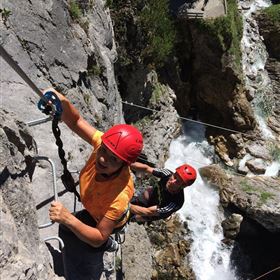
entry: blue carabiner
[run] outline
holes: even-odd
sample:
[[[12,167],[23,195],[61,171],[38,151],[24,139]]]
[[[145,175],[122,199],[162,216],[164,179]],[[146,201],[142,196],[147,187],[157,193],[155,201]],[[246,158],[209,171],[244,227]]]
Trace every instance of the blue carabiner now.
[[[55,93],[51,91],[47,91],[41,98],[38,103],[38,109],[44,113],[48,115],[52,114],[55,118],[59,118],[60,119],[63,109],[62,110],[62,105],[60,100]],[[50,100],[53,106],[48,105],[47,102]],[[55,110],[53,112],[53,108],[54,106]]]

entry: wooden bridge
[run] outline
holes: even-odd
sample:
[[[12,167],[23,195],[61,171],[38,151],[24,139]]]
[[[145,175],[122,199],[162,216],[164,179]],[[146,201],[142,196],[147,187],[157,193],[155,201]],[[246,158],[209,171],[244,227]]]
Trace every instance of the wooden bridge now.
[[[192,19],[213,18],[221,16],[226,16],[227,14],[227,0],[200,0],[196,6],[194,6],[191,10],[189,4],[186,3],[181,6],[177,15],[179,17],[178,18],[191,20]]]
[[[203,18],[204,16],[204,12],[200,10],[192,9],[185,9],[184,7],[179,11],[178,16],[179,18],[184,19],[196,19]]]

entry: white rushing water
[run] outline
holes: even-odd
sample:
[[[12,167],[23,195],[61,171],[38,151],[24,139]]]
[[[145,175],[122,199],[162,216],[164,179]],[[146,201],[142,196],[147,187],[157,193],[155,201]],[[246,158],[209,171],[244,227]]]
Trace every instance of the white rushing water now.
[[[263,116],[265,110],[268,110],[268,106],[272,106],[270,99],[272,91],[271,81],[265,68],[265,64],[268,56],[263,40],[259,32],[258,26],[254,16],[255,13],[271,5],[271,0],[239,0],[239,6],[243,19],[243,36],[241,42],[242,60],[243,70],[245,78],[245,83],[246,87],[254,98],[254,106],[255,116],[263,135],[266,139],[270,138],[274,138],[270,129],[269,129]]]
[[[245,83],[246,87],[254,98],[253,106],[256,120],[257,120],[261,133],[265,139],[276,139],[267,125],[263,112],[265,106],[269,107],[274,105],[270,99],[272,95],[272,90],[271,81],[265,66],[268,55],[265,45],[264,45],[262,36],[260,35],[257,23],[254,18],[254,14],[259,11],[272,5],[271,0],[239,0],[239,7],[243,17],[243,36],[241,42],[242,60],[243,70],[245,78]],[[273,161],[266,169],[264,176],[277,176],[280,169],[280,163]],[[246,161],[250,159],[250,155],[246,155],[240,163],[240,166],[244,165]]]
[[[221,223],[224,217],[222,212],[219,207],[219,196],[218,191],[202,181],[199,173],[196,182],[191,186],[185,189],[185,204],[179,212],[182,219],[187,221],[191,234],[192,243],[190,255],[190,261],[195,274],[198,280],[232,280],[236,279],[234,272],[230,267],[230,257],[231,249],[224,246],[222,242],[223,234]],[[170,156],[165,165],[169,169],[174,171],[176,167],[184,163],[188,163],[197,169],[212,163],[211,159],[213,154],[209,145],[204,136],[204,128],[200,126],[188,124],[186,128],[187,134],[180,137],[172,141],[169,152]]]
[[[200,280],[237,280],[238,278],[230,264],[230,260],[231,248],[224,245],[222,239],[224,238],[221,223],[224,218],[222,210],[219,206],[219,196],[218,191],[204,182],[198,173],[197,181],[191,186],[185,189],[185,204],[179,212],[182,219],[187,221],[192,241],[190,256],[191,265],[197,279]],[[271,82],[265,69],[265,65],[267,58],[267,53],[258,29],[257,23],[253,18],[254,13],[272,4],[267,0],[239,0],[239,7],[243,16],[244,32],[241,44],[243,56],[243,69],[245,76],[245,83],[247,88],[254,97],[255,111],[255,115],[262,133],[265,138],[273,138],[271,131],[267,126],[263,117],[261,110],[258,106],[258,98],[269,95],[271,90]],[[213,155],[211,149],[204,136],[204,129],[202,126],[192,125],[189,122],[186,127],[187,133],[172,141],[169,152],[170,156],[165,165],[169,169],[174,171],[176,167],[184,163],[188,163],[197,168],[211,164]],[[280,167],[280,163],[274,162],[267,168],[265,175],[271,176],[278,172]],[[248,160],[249,155],[245,155],[242,165]]]

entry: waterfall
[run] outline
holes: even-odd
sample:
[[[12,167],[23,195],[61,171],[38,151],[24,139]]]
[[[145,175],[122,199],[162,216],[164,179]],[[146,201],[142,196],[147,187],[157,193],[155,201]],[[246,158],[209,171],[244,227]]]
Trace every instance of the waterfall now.
[[[190,260],[192,268],[198,280],[233,280],[237,278],[230,266],[230,257],[231,249],[222,243],[223,235],[223,231],[221,226],[221,222],[224,218],[223,213],[219,206],[219,191],[204,183],[199,174],[196,182],[191,186],[185,189],[185,202],[179,213],[182,219],[187,221],[191,236],[192,242],[190,254]],[[184,163],[188,163],[197,168],[203,167],[212,163],[212,158],[214,153],[204,136],[205,130],[204,126],[199,126],[188,123],[185,127],[187,133],[172,141],[169,152],[170,158],[165,162],[165,167],[174,171],[176,167]]]
[[[271,5],[272,4],[270,0],[239,0],[239,8],[243,17],[243,37],[241,41],[242,61],[244,77],[245,77],[245,85],[249,92],[254,97],[253,108],[255,112],[255,116],[262,134],[265,139],[276,139],[266,124],[263,112],[271,106],[273,106],[271,98],[272,94],[272,90],[271,81],[265,67],[268,56],[262,37],[259,33],[257,22],[253,17],[255,13]],[[277,176],[280,168],[280,162],[273,161],[267,168],[264,176]],[[250,158],[250,156],[246,155],[243,160],[244,161]]]
[[[219,204],[219,195],[217,190],[204,182],[199,175],[196,182],[191,186],[185,189],[185,202],[179,213],[183,221],[187,221],[188,227],[190,231],[190,238],[192,241],[189,257],[190,262],[195,275],[198,280],[237,280],[234,269],[231,265],[230,258],[232,248],[223,244],[222,240],[224,239],[221,223],[224,218],[223,213]],[[261,102],[266,103],[266,98],[270,96],[272,88],[270,79],[265,68],[265,64],[268,56],[260,35],[257,24],[253,17],[256,12],[271,5],[271,1],[259,0],[240,0],[238,5],[243,16],[244,27],[241,48],[243,56],[242,61],[246,87],[251,95],[254,99],[254,108],[256,117],[262,133],[265,138],[274,138],[272,133],[266,124],[262,113],[262,109],[259,105]],[[165,167],[174,171],[176,167],[184,163],[188,163],[197,168],[211,164],[214,153],[204,137],[205,133],[204,127],[187,123],[185,128],[187,132],[171,142],[169,153],[169,157],[165,164]],[[267,170],[265,175],[275,174],[279,168],[279,163],[273,162]],[[248,154],[240,164],[245,164]]]
[[[257,22],[253,17],[256,12],[271,5],[271,1],[267,0],[239,0],[239,8],[243,17],[243,37],[241,41],[242,61],[243,71],[245,78],[245,85],[249,92],[254,98],[253,106],[254,105],[255,116],[263,135],[266,139],[270,138],[274,138],[272,133],[266,124],[263,115],[264,115],[264,111],[269,110],[269,106],[272,106],[272,101],[270,100],[272,91],[271,82],[267,72],[265,68],[265,64],[268,56],[263,40],[259,33]]]

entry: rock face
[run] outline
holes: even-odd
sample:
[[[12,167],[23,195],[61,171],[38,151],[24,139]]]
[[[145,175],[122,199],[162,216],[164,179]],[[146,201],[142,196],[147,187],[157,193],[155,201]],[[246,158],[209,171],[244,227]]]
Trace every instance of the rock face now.
[[[227,173],[217,166],[213,165],[200,169],[200,174],[213,185],[219,188],[221,204],[229,215],[228,219],[223,222],[223,226],[226,239],[223,241],[233,244],[233,249],[231,255],[231,259],[232,265],[237,267],[236,274],[242,278],[252,279],[273,268],[277,267],[280,260],[279,253],[279,249],[280,244],[279,240],[280,230],[279,218],[280,212],[280,194],[279,189],[280,183],[279,178],[274,178],[262,176],[248,177],[238,176]],[[279,273],[277,271],[270,275],[271,279],[279,279]],[[233,217],[237,215],[237,222]],[[235,238],[234,243],[230,238]]]
[[[185,74],[184,80],[188,80],[191,87],[190,92],[193,105],[197,107],[200,118],[210,123],[233,128],[240,131],[254,129],[255,121],[249,103],[246,97],[246,93],[242,86],[242,82],[239,78],[239,73],[234,68],[230,58],[213,35],[198,24],[194,22],[189,22],[183,37],[189,40],[183,43],[182,47],[189,49],[191,56],[186,58],[191,65],[191,69],[187,69],[181,74]],[[187,23],[183,21],[180,25],[185,26]]]
[[[243,219],[242,215],[233,213],[226,219],[222,222],[222,225],[225,237],[231,239],[235,239],[238,234],[240,230],[240,226],[243,220]]]
[[[35,153],[35,147],[33,138],[29,133],[25,124],[14,119],[14,116],[6,111],[0,110],[1,151],[0,155],[1,163],[1,215],[1,239],[0,260],[1,278],[6,279],[61,279],[55,275],[51,266],[52,262],[46,246],[45,246],[40,237],[38,229],[36,210],[35,203],[30,182],[34,169],[34,164],[31,158]]]
[[[108,11],[105,6],[105,1],[98,0],[94,2],[93,6],[86,5],[82,18],[75,20],[70,16],[70,8],[67,1],[50,1],[29,1],[5,2],[5,8],[12,13],[6,18],[0,17],[1,44],[39,88],[53,86],[67,96],[79,110],[82,116],[90,123],[99,129],[104,130],[114,124],[124,122],[121,99],[117,87],[114,70],[114,63],[116,59],[116,52],[111,19]],[[13,195],[12,201],[3,200],[3,216],[5,220],[3,231],[4,240],[8,245],[1,253],[1,276],[10,280],[13,274],[20,279],[28,279],[34,274],[36,279],[56,279],[50,268],[52,261],[49,257],[45,245],[38,240],[51,235],[57,235],[57,227],[55,226],[37,232],[38,224],[49,222],[48,213],[49,204],[53,195],[49,163],[40,162],[35,169],[31,184],[26,180],[20,184],[16,182],[17,178],[10,177],[9,184],[19,186],[17,192],[8,192],[6,196]],[[0,62],[2,71],[0,76],[1,86],[1,107],[13,112],[16,118],[26,122],[44,117],[36,106],[38,98],[25,83],[1,57]],[[56,166],[58,191],[60,200],[69,210],[73,211],[73,195],[66,192],[59,178],[62,172],[62,168],[52,134],[50,123],[45,123],[38,126],[29,128],[37,144],[38,153],[51,159]],[[178,125],[175,121],[176,111],[171,107],[173,103],[172,91],[166,86],[164,101],[168,108],[163,118],[155,114],[155,125],[150,127],[154,131],[157,126],[164,137],[159,137],[147,151],[152,151],[150,159],[155,161],[159,160],[163,161],[164,154]],[[91,147],[78,138],[74,136],[64,124],[60,124],[62,138],[69,170],[75,172],[80,171],[91,152]],[[27,233],[17,230],[18,225],[11,225],[14,218],[21,225],[30,220],[30,232],[34,233],[28,242]],[[10,210],[10,205],[22,200],[19,209],[25,209],[24,217]],[[9,143],[1,147],[1,155],[7,153],[14,140],[13,132]],[[140,275],[148,273],[145,267],[140,266],[136,269]],[[7,154],[9,169],[14,165],[14,159]],[[7,169],[1,167],[2,176],[8,176]],[[12,174],[25,173],[25,169],[18,172],[11,169]],[[22,146],[23,139],[19,144],[22,152],[28,150]],[[133,273],[135,267],[131,266],[131,271],[126,270],[126,274]],[[30,144],[27,136],[23,134],[22,138]],[[165,121],[166,117],[172,121],[172,126]],[[25,260],[30,263],[30,268],[24,266]],[[18,239],[20,244],[20,251],[15,245]],[[1,191],[8,191],[3,187],[1,176]],[[105,271],[104,279],[111,273]],[[76,209],[80,209],[81,205],[77,202]],[[153,103],[157,110],[156,99]],[[152,132],[146,127],[147,134]],[[160,149],[162,143],[165,148]],[[23,264],[17,263],[14,258]],[[16,235],[11,235],[11,230]],[[160,150],[155,154],[156,149]],[[168,126],[167,130],[164,125]]]
[[[187,229],[180,219],[178,215],[175,214],[167,220],[163,221],[157,221],[152,223],[148,225],[147,229],[149,236],[154,248],[154,264],[155,270],[153,274],[153,279],[188,279],[190,280],[195,279],[193,272],[189,265],[185,261],[190,250],[190,241],[186,239],[182,238],[182,236],[187,236]]]
[[[259,27],[260,33],[263,37],[265,46],[266,46],[269,57],[267,60],[265,67],[268,72],[270,78],[272,83],[273,91],[273,111],[268,121],[269,126],[279,137],[280,133],[280,129],[279,125],[280,121],[280,48],[279,44],[280,36],[280,23],[276,22],[269,18],[269,16],[263,12],[257,15],[256,17]]]
[[[39,88],[53,86],[66,95],[80,111],[84,118],[101,130],[105,129],[116,123],[123,123],[122,106],[114,75],[113,65],[116,55],[111,21],[102,1],[95,1],[94,7],[86,11],[85,18],[88,22],[88,28],[85,30],[71,18],[67,1],[25,1],[9,2],[2,3],[11,13],[7,19],[0,19],[1,44]],[[3,199],[3,208],[7,212],[0,216],[6,218],[3,228],[4,244],[8,244],[1,253],[1,275],[6,279],[57,279],[50,266],[54,262],[54,268],[57,274],[61,275],[61,266],[57,267],[55,250],[49,249],[53,254],[53,261],[48,254],[47,247],[40,240],[48,236],[57,235],[57,226],[37,231],[38,224],[49,222],[48,215],[49,204],[53,195],[49,163],[40,162],[33,173],[32,184],[23,177],[22,181],[18,182],[16,175],[22,176],[27,173],[22,157],[23,169],[13,170],[14,160],[13,140],[19,145],[19,150],[23,153],[29,149],[24,148],[25,141],[30,145],[29,135],[21,132],[10,134],[9,142],[3,146],[1,140],[1,155],[11,152],[11,156],[7,162],[8,170],[5,166],[5,161],[1,159],[1,171],[3,176],[9,176],[9,169],[12,175],[8,177],[10,186],[17,186],[16,191],[11,187],[7,188],[1,178],[1,191],[5,192]],[[37,107],[38,98],[25,83],[1,57],[1,107],[13,112],[16,118],[26,122],[44,117]],[[91,152],[91,147],[76,137],[62,123],[60,127],[69,171],[80,171]],[[56,167],[57,177],[61,176],[62,168],[52,134],[50,122],[29,128],[37,144],[38,153],[51,159]],[[67,192],[58,177],[57,182],[60,201],[71,211],[73,211],[73,195]],[[5,129],[9,132],[13,127],[13,123],[9,124]],[[19,208],[15,211],[10,209],[11,205]],[[81,205],[77,202],[76,209],[80,209]],[[16,220],[16,226],[11,223]]]
[[[113,33],[112,24],[108,12],[104,7],[103,1],[97,0],[92,8],[87,10],[85,15],[88,25],[85,29],[71,18],[67,2],[45,1],[27,1],[7,2],[5,8],[11,11],[11,15],[5,21],[1,19],[0,26],[3,46],[18,64],[23,68],[25,72],[35,83],[40,88],[45,88],[51,85],[63,92],[70,88],[79,88],[82,93],[75,93],[89,105],[95,105],[91,112],[94,124],[103,118],[103,123],[98,125],[105,127],[124,121],[120,113],[122,108],[114,75],[113,62],[117,56],[113,39]],[[110,106],[110,114],[105,106]],[[104,106],[98,103],[103,100]],[[5,69],[9,67],[4,64]],[[107,125],[104,124],[107,120]]]
[[[150,144],[144,146],[144,151],[150,161],[158,166],[164,165],[165,159],[170,143],[175,136],[179,134],[181,125],[177,112],[173,105],[176,97],[172,89],[168,86],[159,83],[156,72],[152,71],[147,76],[147,84],[149,84],[151,88],[150,97],[148,100],[147,107],[151,110],[155,110],[146,112],[144,117],[135,123],[143,133],[145,141]],[[133,100],[137,100],[134,92],[133,91],[129,97]]]
[[[122,255],[123,269],[124,279],[137,279],[150,280],[152,275],[152,259],[153,251],[152,246],[146,231],[143,225],[139,225],[135,223],[130,223],[126,232],[126,237],[125,242],[122,246]]]
[[[201,175],[219,188],[221,202],[224,207],[232,207],[239,210],[245,218],[245,217],[255,221],[271,233],[280,233],[280,194],[279,190],[280,182],[279,178],[275,178],[262,176],[248,177],[230,175],[225,173],[222,169],[214,165],[213,166],[205,167],[200,170]]]

